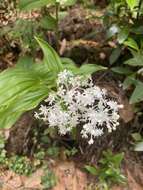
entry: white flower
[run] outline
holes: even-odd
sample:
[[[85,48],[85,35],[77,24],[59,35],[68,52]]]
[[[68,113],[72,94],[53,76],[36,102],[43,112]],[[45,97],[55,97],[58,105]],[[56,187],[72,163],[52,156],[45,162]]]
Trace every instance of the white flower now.
[[[34,114],[34,116],[36,119],[40,119],[39,115],[36,111]]]
[[[58,74],[58,76],[57,83],[60,84],[66,84],[64,83],[68,82],[69,78],[73,76],[73,75],[70,71],[64,70],[64,71]]]
[[[99,87],[94,85],[91,76],[85,76],[87,77],[79,76],[74,76],[72,72],[65,70],[63,72],[59,73],[57,81],[57,92],[53,93],[53,92],[49,94],[49,97],[45,101],[49,106],[43,105],[42,104],[39,110],[39,113],[35,113],[35,117],[44,121],[48,122],[49,127],[53,127],[57,128],[60,134],[64,135],[71,132],[74,127],[78,127],[79,124],[82,127],[81,132],[81,136],[87,139],[89,144],[93,144],[96,137],[103,135],[105,131],[111,132],[116,129],[119,124],[119,109],[123,107],[123,105],[119,105],[115,100],[110,99],[106,89],[102,89]]]
[[[46,106],[40,105],[42,106],[38,109],[42,112],[39,114],[46,116],[48,115],[48,108]]]
[[[110,27],[109,31],[114,34],[117,33],[118,33],[119,29],[116,25],[112,25],[112,27]]]
[[[52,105],[55,100],[56,96],[56,94],[55,93],[51,93],[51,95],[50,93],[47,99],[45,99],[45,102],[48,102],[50,106],[51,105]]]
[[[118,109],[120,106],[120,104],[119,106],[117,102],[110,100],[112,101],[108,101],[107,104],[108,105],[109,105],[111,109],[118,111]]]

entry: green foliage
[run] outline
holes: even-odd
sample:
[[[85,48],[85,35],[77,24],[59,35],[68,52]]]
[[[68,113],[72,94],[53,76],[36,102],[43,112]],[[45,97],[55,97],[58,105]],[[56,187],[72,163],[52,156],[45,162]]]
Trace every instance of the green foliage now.
[[[60,151],[58,146],[52,145],[54,146],[49,147],[46,152],[47,155],[53,157],[53,158],[57,158],[59,155]]]
[[[110,69],[114,72],[118,74],[125,75],[126,76],[134,74],[133,73],[133,71],[128,67],[116,66],[118,67],[113,67]]]
[[[39,164],[38,162],[38,164],[34,162],[33,162],[25,156],[20,156],[16,155],[10,156],[8,158],[7,153],[7,151],[5,149],[5,145],[6,141],[4,137],[0,135],[0,166],[4,168],[9,169],[13,171],[18,174],[23,175],[27,175],[27,176],[33,173],[36,169]]]
[[[0,165],[8,167],[7,166],[8,160],[6,156],[6,150],[4,149],[0,149]]]
[[[33,64],[30,69],[20,66],[17,65],[15,68],[9,69],[5,71],[0,74],[0,90],[1,88],[0,97],[0,102],[1,106],[0,111],[1,116],[0,121],[0,127],[3,128],[7,128],[13,125],[18,118],[26,111],[30,110],[34,108],[47,96],[49,91],[54,85],[54,75],[45,69],[45,67],[41,64]]]
[[[20,9],[25,11],[26,10],[38,9],[51,3],[55,3],[57,1],[55,0],[20,0],[20,1],[19,5]]]
[[[109,61],[111,65],[115,63],[118,59],[120,56],[122,51],[121,47],[117,47],[117,48],[113,50],[111,55],[110,56]]]
[[[43,62],[49,71],[55,72],[57,73],[63,70],[62,62],[61,62],[60,58],[53,48],[46,42],[44,40],[37,38],[36,39],[38,42],[42,50],[43,50],[44,56]]]
[[[127,47],[133,48],[133,49],[138,51],[139,49],[138,45],[134,39],[132,38],[128,38],[127,41],[124,42],[124,45],[129,46]]]
[[[40,152],[39,150],[38,152],[34,154],[34,157],[39,160],[43,160],[45,157],[45,151],[41,149],[40,148]]]
[[[45,173],[41,178],[41,182],[44,187],[45,190],[51,189],[52,188],[56,185],[57,181],[56,177],[55,177],[54,173],[47,168],[45,171]]]
[[[50,89],[56,86],[55,84],[55,80],[56,76],[53,72],[49,72],[50,69],[52,69],[52,66],[48,68],[47,66],[49,63],[53,64],[53,67],[56,71],[56,67],[59,63],[60,66],[60,60],[53,49],[49,47],[48,43],[45,52],[43,53],[47,54],[45,55],[44,63],[40,64],[35,64],[31,62],[22,64],[17,64],[16,68],[9,69],[5,71],[0,74],[0,90],[1,88],[0,97],[0,102],[1,106],[0,111],[1,116],[0,121],[0,127],[2,128],[6,128],[11,127],[22,114],[23,113],[34,108],[46,97],[47,97]],[[49,56],[49,59],[45,59],[47,55]],[[45,60],[48,61],[45,64]]]
[[[143,89],[142,91],[143,87],[143,83],[142,82],[138,82],[138,83],[135,88],[135,89],[132,94],[130,99],[130,103],[137,103],[143,100]]]
[[[74,156],[74,155],[78,153],[78,148],[77,150],[74,146],[72,149],[66,149],[64,152],[64,154],[68,157]]]
[[[61,6],[71,6],[75,4],[77,0],[63,0],[65,1],[59,0],[61,1],[57,0],[20,0],[19,6],[21,10],[25,11],[29,10],[27,11],[34,9],[38,9],[47,5],[55,5],[59,3]]]
[[[36,169],[30,160],[26,157],[19,156],[15,155],[17,156],[14,156],[9,159],[9,163],[8,165],[9,169],[13,170],[15,173],[22,175],[28,175],[32,174],[35,170]]]
[[[124,62],[124,64],[128,64],[128,65],[136,67],[137,66],[143,66],[143,54],[137,53],[134,57]]]
[[[103,71],[107,69],[107,67],[104,67],[100,65],[94,64],[84,64],[80,66],[82,67],[77,67],[73,61],[71,59],[67,58],[61,58],[61,59],[64,69],[71,70],[74,74],[79,75],[86,75],[90,74],[103,70]]]
[[[103,158],[99,160],[100,167],[98,168],[94,166],[88,166],[90,165],[85,166],[85,169],[90,173],[98,177],[101,184],[103,183],[111,185],[113,183],[125,183],[125,178],[123,174],[121,174],[120,167],[121,163],[123,159],[124,154],[123,153],[117,154],[114,155],[111,151],[106,151],[108,152],[103,152]]]
[[[132,93],[130,99],[130,103],[133,104],[137,103],[143,100],[143,94],[141,89],[143,89],[143,84],[141,80],[139,78],[139,74],[138,67],[143,67],[143,51],[142,38],[141,33],[142,35],[142,29],[140,26],[140,20],[142,13],[142,1],[136,0],[111,0],[111,2],[107,12],[105,16],[108,15],[106,20],[105,25],[107,28],[107,36],[108,38],[112,38],[117,40],[117,46],[115,50],[114,48],[110,56],[109,61],[110,65],[115,64],[119,64],[116,66],[111,68],[112,71],[118,74],[126,76],[125,81],[124,79],[123,85],[124,89],[125,89],[131,86],[134,86],[135,88]],[[128,53],[126,51],[127,49],[131,52],[132,56]],[[124,63],[124,65],[120,64]]]
[[[93,175],[97,175],[98,173],[96,167],[87,165],[86,164],[85,168],[89,173]]]
[[[126,0],[127,3],[131,10],[132,10],[137,6],[139,1],[137,0]]]
[[[110,22],[107,22],[109,25],[108,33],[110,38],[116,38],[117,42],[117,47],[112,53],[110,57],[110,64],[118,64],[120,58],[124,65],[111,68],[112,71],[119,74],[127,76],[126,77],[123,83],[123,85],[124,89],[129,88],[127,87],[134,86],[135,87],[131,95],[130,99],[130,103],[133,104],[137,103],[143,100],[143,94],[141,89],[143,89],[143,83],[141,79],[140,78],[140,72],[138,69],[139,66],[142,70],[143,64],[143,57],[142,28],[140,22],[141,17],[142,13],[142,1],[138,0],[111,0],[111,2],[109,8],[109,12],[111,13],[108,19],[106,19]],[[125,51],[128,49],[131,53],[131,55]],[[125,64],[128,67],[124,67]]]
[[[1,136],[0,134],[0,165],[7,165],[7,160],[5,146],[5,139],[2,134]]]
[[[130,38],[129,40],[124,43],[125,44],[127,45],[132,54],[133,58],[131,58],[125,61],[124,64],[129,65],[131,67],[135,67],[133,68],[141,67],[142,69],[143,65],[143,51],[142,46],[141,44],[139,48],[139,46],[135,40]],[[135,87],[135,88],[130,98],[130,103],[137,103],[143,100],[143,91],[140,89],[143,89],[143,82],[141,81],[137,78],[138,74],[138,69],[135,69],[133,73],[129,74],[127,78],[125,79],[124,84],[126,83],[130,84],[127,86],[134,85]],[[131,78],[129,77],[133,75],[133,74],[134,72],[134,80],[130,80]]]
[[[142,137],[140,133],[133,133],[132,135],[132,139],[133,138],[135,142],[134,141],[135,146],[134,150],[139,152],[142,151],[143,151],[143,135]]]
[[[45,16],[40,20],[40,26],[41,24],[42,28],[49,30],[54,30],[55,32],[57,24],[57,20],[51,15],[50,14]]]
[[[135,149],[135,151],[143,151],[143,141],[138,143],[137,142]]]
[[[139,142],[143,140],[141,135],[139,134],[141,133],[132,133],[131,137],[132,135],[132,138],[136,141],[134,142]]]
[[[128,38],[129,34],[129,32],[130,32],[128,28],[124,27],[122,28],[120,28],[120,30],[118,34],[117,39],[119,43],[120,44],[121,44]]]

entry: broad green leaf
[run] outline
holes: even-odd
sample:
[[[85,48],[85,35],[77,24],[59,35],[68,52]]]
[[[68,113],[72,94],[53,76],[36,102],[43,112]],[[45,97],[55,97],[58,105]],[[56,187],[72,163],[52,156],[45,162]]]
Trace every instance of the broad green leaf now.
[[[36,37],[36,39],[42,49],[44,54],[44,58],[43,61],[45,65],[46,66],[47,66],[49,71],[57,72],[57,73],[61,71],[63,68],[62,63],[60,58],[56,52],[48,43],[41,39]]]
[[[121,54],[122,50],[119,46],[118,48],[117,48],[113,50],[111,55],[110,56],[109,60],[111,65],[115,63],[117,61]]]
[[[115,67],[112,67],[111,70],[116,73],[118,74],[129,75],[133,74],[133,70],[132,72],[129,68],[124,67],[120,67],[119,66]]]
[[[143,101],[143,83],[141,82],[139,82],[136,86],[136,87],[130,99],[130,102],[131,104],[141,102],[139,101]]]
[[[96,168],[92,166],[87,165],[84,167],[90,174],[95,175],[99,174],[98,173]]]
[[[143,64],[143,54],[139,53],[137,53],[134,57],[124,62],[124,64],[125,64],[132,66],[136,66],[134,67],[138,66],[141,66],[142,68]]]
[[[138,140],[138,142],[142,140],[142,137],[140,133],[132,133],[131,135],[133,139],[137,142]]]
[[[76,69],[77,67],[75,63],[72,59],[65,57],[61,57],[62,64],[63,64],[65,68],[65,65],[73,65]]]
[[[18,66],[30,69],[32,66],[33,68],[34,61],[33,63],[33,58],[29,56],[23,56],[25,57],[20,57],[16,65],[17,65],[18,68]]]
[[[107,69],[107,67],[99,66],[101,65],[91,64],[85,64],[81,66],[81,67],[74,71],[73,72],[78,75],[86,75],[94,73],[98,71],[105,70]]]
[[[78,69],[79,69],[76,65],[70,58],[66,58],[64,57],[65,58],[61,58],[62,63],[65,70],[66,69],[71,71],[75,71],[74,70],[76,71]]]
[[[122,28],[118,34],[117,41],[118,39],[119,44],[122,44],[128,37],[129,33],[129,29],[127,28],[123,28],[123,30]]]
[[[141,25],[137,26],[139,25],[134,25],[134,28],[132,28],[132,32],[136,34],[141,34],[142,36],[143,32],[143,26]]]
[[[26,67],[26,68],[22,66],[21,67],[19,66],[15,68],[9,69],[5,71],[0,74],[0,106],[1,104],[0,111],[1,116],[0,119],[0,128],[8,128],[12,126],[21,115],[25,112],[34,108],[46,97],[47,97],[50,90],[54,85],[55,87],[55,77],[52,73],[48,72],[42,64],[34,64],[30,69]]]
[[[131,75],[127,77],[126,78],[123,83],[123,88],[124,90],[131,86],[132,85],[137,85],[138,81],[135,79],[135,75],[133,75],[135,74]]]
[[[124,46],[125,45],[138,51],[139,49],[137,42],[132,38],[128,38],[128,40],[124,42]]]
[[[126,0],[127,3],[130,9],[133,10],[136,5],[137,7],[138,1],[139,0]]]
[[[51,30],[55,30],[56,26],[56,22],[57,22],[55,18],[50,15],[44,17],[40,20],[40,24],[44,29]]]
[[[143,142],[141,142],[139,143],[135,146],[135,151],[143,151]]]
[[[55,3],[55,0],[20,0],[19,5],[20,9],[25,11],[26,10],[38,9],[49,4],[54,3]]]
[[[124,157],[124,153],[121,153],[114,155],[112,159],[113,159],[113,163],[116,168],[120,167],[120,165]]]
[[[98,71],[105,70],[107,69],[107,67],[99,66],[101,65],[91,64],[85,64],[80,67],[77,67],[76,65],[71,59],[67,58],[61,58],[63,65],[64,69],[66,69],[71,70],[74,74],[79,75],[86,75],[94,73]]]

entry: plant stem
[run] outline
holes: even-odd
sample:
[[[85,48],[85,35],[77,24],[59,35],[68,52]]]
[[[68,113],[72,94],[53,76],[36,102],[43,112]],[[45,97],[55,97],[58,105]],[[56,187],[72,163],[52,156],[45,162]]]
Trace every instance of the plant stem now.
[[[141,8],[142,4],[143,1],[141,0],[139,2],[139,4],[137,14],[137,21],[139,19],[140,13]]]
[[[56,28],[55,32],[56,36],[56,40],[57,52],[59,49],[59,42],[60,38],[59,33],[59,14],[60,4],[58,3],[56,3]]]

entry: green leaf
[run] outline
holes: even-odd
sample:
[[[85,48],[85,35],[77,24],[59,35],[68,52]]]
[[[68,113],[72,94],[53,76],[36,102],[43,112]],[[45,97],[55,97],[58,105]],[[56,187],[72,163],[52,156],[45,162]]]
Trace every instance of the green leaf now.
[[[109,60],[111,65],[115,63],[117,61],[121,54],[122,50],[119,46],[118,48],[117,48],[113,50],[111,55],[110,56]]]
[[[118,74],[129,75],[133,74],[133,73],[130,69],[125,67],[121,67],[117,66],[118,67],[113,67],[110,69],[114,72]]]
[[[50,15],[44,17],[40,20],[40,24],[44,29],[51,30],[55,30],[56,28],[56,22],[57,22],[55,18]]]
[[[133,75],[135,74],[131,75],[127,77],[126,78],[123,83],[123,88],[124,90],[131,86],[131,85],[135,85],[139,82],[135,79],[135,75]]]
[[[132,133],[131,135],[134,140],[137,141],[141,141],[142,139],[142,137],[140,133]]]
[[[76,68],[78,69],[73,71],[73,72],[78,75],[86,75],[94,73],[98,71],[105,70],[107,69],[107,67],[99,66],[101,65],[91,64],[86,64],[82,65],[80,68]]]
[[[137,42],[132,38],[128,38],[128,40],[124,42],[124,46],[125,45],[138,51],[139,49]]]
[[[64,69],[71,70],[74,74],[79,75],[86,75],[94,73],[98,71],[105,70],[107,69],[107,67],[99,66],[101,65],[91,64],[85,64],[80,67],[77,67],[76,65],[71,59],[67,58],[61,58]]]
[[[0,128],[8,128],[12,126],[16,121],[23,113],[32,109],[36,107],[43,99],[47,97],[50,90],[54,85],[55,87],[55,77],[53,73],[48,72],[42,64],[34,64],[30,69],[26,67],[26,68],[22,66],[22,67],[19,66],[15,68],[9,69],[5,71],[0,74],[0,106],[1,104],[0,111],[1,116],[0,119]]]
[[[95,175],[99,174],[98,173],[96,168],[92,166],[87,165],[84,167],[90,174]]]
[[[132,32],[136,34],[141,34],[142,36],[143,32],[143,26],[139,25],[138,27],[138,25],[134,25],[134,28],[132,28]]]
[[[143,64],[143,54],[139,53],[135,53],[137,54],[132,58],[124,62],[124,64],[125,64],[132,66],[136,66],[134,67],[138,66],[141,66],[142,68]]]
[[[45,190],[46,189],[49,190],[47,189],[52,189],[56,184],[57,183],[57,179],[55,175],[52,171],[49,170],[49,168],[47,168],[44,173],[42,177],[41,178],[41,183]]]
[[[113,161],[114,167],[119,168],[122,161],[124,157],[124,153],[120,153],[113,156]]]
[[[28,11],[26,10],[38,9],[42,7],[52,3],[52,4],[55,3],[55,0],[20,0],[19,5],[19,7],[20,9],[26,11],[24,10]]]
[[[143,142],[141,142],[139,143],[135,146],[135,151],[143,151]]]
[[[124,28],[121,30],[120,31],[118,34],[118,38],[117,39],[120,45],[121,44],[128,38],[129,33],[129,29],[128,28]]]
[[[133,104],[133,103],[137,103],[143,100],[143,83],[141,82],[139,82],[136,86],[136,87],[130,99],[130,103]]]
[[[70,65],[71,65],[75,67],[76,69],[77,67],[75,63],[72,59],[65,57],[61,57],[62,64],[63,64],[65,68],[67,64],[67,66]]]
[[[34,62],[33,63],[33,58],[29,56],[22,56],[24,57],[20,57],[16,65],[17,65],[18,68],[18,66],[23,67],[29,69],[33,66]]]
[[[36,39],[42,49],[44,54],[44,57],[43,61],[45,65],[46,66],[47,66],[49,71],[52,71],[57,73],[61,71],[63,68],[62,63],[60,58],[56,52],[48,43],[41,39],[36,37]]]
[[[136,5],[137,7],[138,1],[136,0],[126,0],[126,2],[131,10],[133,10],[135,7]]]

